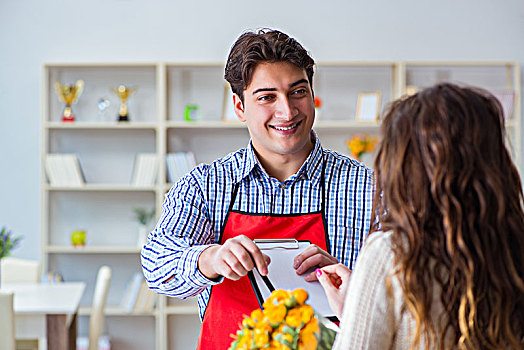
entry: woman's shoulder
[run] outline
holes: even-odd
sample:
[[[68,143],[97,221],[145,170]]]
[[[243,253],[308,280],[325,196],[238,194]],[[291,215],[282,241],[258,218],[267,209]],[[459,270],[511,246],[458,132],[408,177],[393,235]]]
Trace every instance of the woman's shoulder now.
[[[376,231],[369,234],[364,243],[364,249],[375,251],[385,251],[383,250],[392,251],[392,241],[393,231]]]
[[[359,268],[365,270],[374,270],[375,272],[382,271],[384,272],[388,270],[393,266],[394,256],[392,245],[392,232],[377,231],[370,234],[366,240],[361,251],[360,251],[355,269]]]

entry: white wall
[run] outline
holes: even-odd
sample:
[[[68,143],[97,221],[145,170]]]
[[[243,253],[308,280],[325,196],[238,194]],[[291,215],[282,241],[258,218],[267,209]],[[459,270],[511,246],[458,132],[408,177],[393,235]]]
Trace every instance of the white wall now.
[[[14,255],[30,258],[40,258],[40,185],[41,67],[44,62],[150,62],[225,61],[229,48],[239,34],[248,29],[267,27],[280,29],[295,37],[320,61],[346,60],[516,60],[524,64],[524,2],[520,0],[443,0],[439,1],[417,0],[363,0],[359,1],[341,0],[312,1],[308,0],[251,1],[189,0],[184,2],[173,0],[93,0],[89,1],[29,0],[0,0],[0,225],[6,225],[25,239]]]

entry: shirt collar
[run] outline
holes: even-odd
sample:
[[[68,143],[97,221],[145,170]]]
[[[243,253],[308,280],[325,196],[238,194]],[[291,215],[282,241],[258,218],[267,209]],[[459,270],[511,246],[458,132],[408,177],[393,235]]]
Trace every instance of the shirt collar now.
[[[316,183],[320,181],[323,159],[323,150],[316,132],[312,129],[311,133],[311,137],[314,143],[314,148],[308,156],[303,164],[296,174],[297,179],[301,177],[307,178]],[[237,177],[236,182],[239,182],[251,173],[257,165],[260,167],[260,171],[264,172],[264,171],[255,154],[251,141],[250,141],[243,156],[243,162]]]

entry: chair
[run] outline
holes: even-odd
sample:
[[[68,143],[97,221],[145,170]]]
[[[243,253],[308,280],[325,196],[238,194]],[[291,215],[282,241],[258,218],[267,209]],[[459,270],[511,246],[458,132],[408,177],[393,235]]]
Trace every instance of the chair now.
[[[0,284],[7,283],[17,283],[40,282],[40,264],[38,261],[22,259],[11,257],[6,257],[1,259],[0,258],[1,264],[1,280]]]
[[[40,263],[37,261],[10,257],[6,257],[1,260],[0,272],[1,278],[1,286],[5,283],[36,283],[40,281]],[[16,350],[31,350],[38,349],[39,339],[16,339]]]
[[[14,321],[13,298],[13,292],[0,291],[0,350],[15,350],[15,336]]]
[[[89,350],[98,350],[98,346],[104,323],[106,300],[107,302],[107,296],[111,279],[111,268],[107,266],[101,266],[98,271],[94,293],[89,324]],[[80,337],[77,340],[77,344],[83,344],[87,339]],[[80,348],[83,346],[77,346]]]

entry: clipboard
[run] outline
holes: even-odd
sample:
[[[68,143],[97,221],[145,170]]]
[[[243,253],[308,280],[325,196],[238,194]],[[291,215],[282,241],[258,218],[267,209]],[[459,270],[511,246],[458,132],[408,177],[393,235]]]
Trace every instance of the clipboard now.
[[[248,276],[261,309],[265,299],[270,296],[271,292],[276,289],[293,290],[299,288],[306,290],[309,296],[307,303],[312,306],[317,313],[335,322],[339,321],[330,308],[324,289],[318,281],[307,282],[304,277],[315,269],[313,268],[301,275],[297,275],[293,265],[294,258],[310,245],[310,241],[305,241],[293,239],[255,239],[254,242],[264,254],[268,255],[271,259],[267,276],[262,276],[256,268],[249,272]]]

